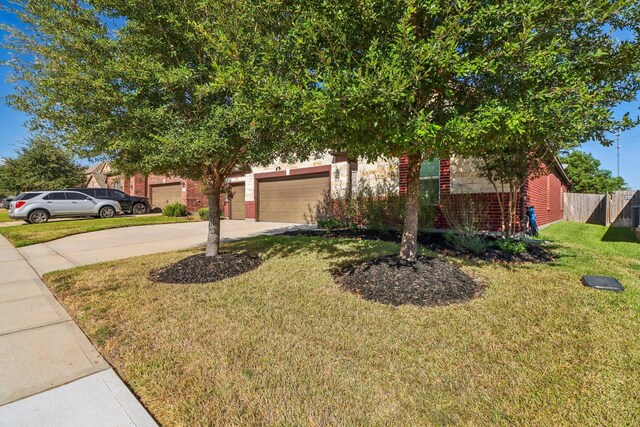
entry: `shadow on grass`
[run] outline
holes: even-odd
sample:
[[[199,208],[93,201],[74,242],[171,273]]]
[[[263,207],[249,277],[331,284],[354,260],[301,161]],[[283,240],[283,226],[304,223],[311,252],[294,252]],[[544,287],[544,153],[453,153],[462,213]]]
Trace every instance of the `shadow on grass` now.
[[[635,230],[631,228],[615,227],[609,227],[603,236],[601,241],[608,242],[619,242],[636,243],[640,243],[636,236]]]
[[[396,253],[400,247],[396,243],[371,240],[341,239],[318,237],[263,236],[258,236],[243,240],[229,243],[228,247],[234,251],[259,254],[265,258],[285,257],[303,254],[315,253],[329,262],[332,267],[341,268],[351,264],[377,257]]]
[[[265,258],[284,257],[308,253],[314,253],[327,260],[332,268],[336,271],[367,260],[383,256],[397,254],[399,250],[399,243],[377,240],[366,240],[339,238],[276,236],[259,236],[244,240],[228,243],[228,248],[233,251],[244,252],[258,254]],[[573,257],[574,255],[556,253],[555,249],[560,248],[557,244],[547,246],[553,253],[554,260],[550,262],[539,263],[523,262],[495,262],[473,258],[444,256],[444,258],[465,266],[480,267],[489,265],[510,270],[526,269],[539,264],[555,265],[558,258]],[[420,246],[420,255],[437,257],[441,254]]]

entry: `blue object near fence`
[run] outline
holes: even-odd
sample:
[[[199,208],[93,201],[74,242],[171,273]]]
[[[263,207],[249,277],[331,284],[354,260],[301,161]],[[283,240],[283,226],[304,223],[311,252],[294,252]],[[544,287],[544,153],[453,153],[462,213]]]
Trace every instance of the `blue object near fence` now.
[[[533,206],[528,206],[527,209],[527,214],[529,222],[529,234],[533,236],[537,236],[538,234],[539,229],[538,228],[536,219],[535,210]]]

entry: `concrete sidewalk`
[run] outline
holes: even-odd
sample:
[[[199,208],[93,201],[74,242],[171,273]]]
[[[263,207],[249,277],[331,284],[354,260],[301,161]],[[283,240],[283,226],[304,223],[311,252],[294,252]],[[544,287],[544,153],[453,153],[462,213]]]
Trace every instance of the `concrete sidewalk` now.
[[[155,422],[97,351],[83,333],[57,301],[36,272],[22,256],[7,240],[0,236],[0,426],[156,426]]]
[[[164,224],[113,229],[71,236],[47,243],[30,246],[17,250],[0,235],[0,427],[44,426],[156,426],[155,421],[101,356],[55,298],[40,278],[44,273],[88,264],[193,247],[205,243],[208,223],[203,222]],[[291,224],[242,221],[222,221],[222,241],[264,234],[272,234],[299,227]]]
[[[203,245],[206,241],[208,225],[206,221],[150,225],[105,230],[71,236],[45,243],[20,248],[19,252],[40,275],[57,270],[61,270],[94,263],[183,249]],[[298,224],[233,220],[223,220],[221,224],[221,240],[225,241],[265,234],[273,234],[300,227]]]

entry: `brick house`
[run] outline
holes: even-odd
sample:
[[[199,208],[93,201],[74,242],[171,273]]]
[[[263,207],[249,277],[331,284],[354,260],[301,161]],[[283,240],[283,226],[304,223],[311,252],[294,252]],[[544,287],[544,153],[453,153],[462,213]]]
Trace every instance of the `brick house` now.
[[[220,197],[225,217],[230,219],[302,223],[315,222],[315,207],[327,192],[335,197],[352,194],[363,180],[372,184],[385,177],[391,177],[402,195],[406,190],[406,159],[382,160],[372,163],[351,160],[343,155],[327,153],[323,156],[295,164],[275,163],[266,167],[254,167],[247,171],[229,176],[230,192]],[[449,228],[440,206],[458,195],[471,194],[485,203],[490,230],[500,230],[501,220],[498,197],[507,202],[509,193],[497,193],[491,183],[479,176],[473,160],[453,157],[424,163],[421,169],[421,190],[432,194],[437,207],[436,228]],[[200,182],[176,177],[151,175],[145,176],[137,175],[129,178],[119,177],[111,184],[130,194],[148,197],[153,208],[163,208],[167,203],[180,202],[185,204],[190,212],[195,212],[198,208],[207,206],[207,198],[202,194]],[[535,206],[539,226],[563,219],[563,195],[570,183],[560,164],[556,162],[546,175],[528,181],[522,193],[525,199],[523,204]]]

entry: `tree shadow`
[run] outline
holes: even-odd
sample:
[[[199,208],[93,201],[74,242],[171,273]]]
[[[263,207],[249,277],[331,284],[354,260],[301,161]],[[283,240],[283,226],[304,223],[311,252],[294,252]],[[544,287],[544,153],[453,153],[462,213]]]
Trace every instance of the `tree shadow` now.
[[[314,253],[330,263],[331,268],[340,269],[353,264],[377,257],[393,254],[398,251],[398,245],[394,243],[372,240],[344,239],[335,238],[315,237],[269,236],[258,236],[238,241],[229,242],[228,246],[234,251],[258,254],[267,259]]]
[[[636,235],[636,231],[632,228],[620,227],[609,227],[601,239],[601,241],[608,242],[615,242],[640,243]]]
[[[267,259],[313,253],[329,263],[331,270],[335,272],[351,266],[371,259],[389,255],[397,255],[399,250],[399,243],[377,240],[317,237],[272,236],[258,236],[247,239],[228,243],[230,249],[234,251],[258,254]],[[439,257],[463,266],[476,267],[481,267],[489,265],[510,270],[528,268],[540,264],[555,266],[560,258],[571,257],[571,255],[559,254],[553,250],[560,246],[554,243],[546,247],[553,252],[553,260],[546,262],[496,262],[469,257],[458,257],[442,254],[437,251],[433,251],[423,246],[419,247],[419,254],[431,257]]]

